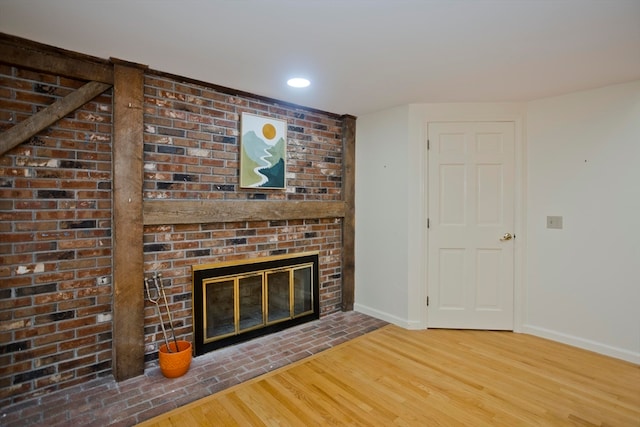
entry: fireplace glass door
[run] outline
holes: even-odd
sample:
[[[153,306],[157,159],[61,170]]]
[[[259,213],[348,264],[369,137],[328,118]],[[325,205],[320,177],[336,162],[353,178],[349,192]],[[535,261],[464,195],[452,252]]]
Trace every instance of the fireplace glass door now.
[[[285,321],[308,315],[314,311],[314,302],[312,264],[305,264],[296,266],[266,270],[249,274],[240,274],[230,277],[211,278],[203,280],[203,294],[205,303],[203,320],[204,342],[206,343]]]
[[[318,319],[320,314],[319,287],[320,280],[319,267],[319,255],[316,251],[303,253],[284,254],[252,259],[236,260],[211,264],[193,265],[193,325],[195,354],[198,356],[207,352]]]
[[[246,277],[242,277],[238,279],[239,292],[238,297],[238,318],[239,323],[238,332],[262,326],[264,323],[264,310],[263,297],[264,293],[262,279],[262,275],[253,275]]]

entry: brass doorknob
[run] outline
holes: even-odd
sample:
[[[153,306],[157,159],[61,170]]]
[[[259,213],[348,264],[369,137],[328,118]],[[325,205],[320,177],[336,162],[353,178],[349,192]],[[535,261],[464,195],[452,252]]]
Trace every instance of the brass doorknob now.
[[[512,239],[513,237],[511,233],[505,233],[500,240],[503,241],[507,241]]]

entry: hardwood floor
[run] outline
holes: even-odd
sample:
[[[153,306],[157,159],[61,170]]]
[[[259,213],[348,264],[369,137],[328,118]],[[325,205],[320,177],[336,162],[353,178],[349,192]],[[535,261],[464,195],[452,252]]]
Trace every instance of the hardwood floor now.
[[[145,422],[140,426],[310,426],[314,425],[395,426],[640,426],[640,366],[528,335],[507,332],[444,330],[410,331],[391,325],[250,381],[220,392]]]

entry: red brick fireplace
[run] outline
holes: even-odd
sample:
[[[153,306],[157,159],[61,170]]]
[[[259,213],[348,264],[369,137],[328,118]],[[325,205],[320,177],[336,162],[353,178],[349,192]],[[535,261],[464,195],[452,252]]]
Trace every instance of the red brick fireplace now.
[[[116,366],[128,362],[122,344],[140,346],[145,368],[154,366],[162,333],[153,305],[144,300],[143,278],[162,273],[178,337],[193,341],[192,266],[312,252],[318,253],[317,303],[319,316],[352,307],[353,265],[353,152],[355,119],[285,103],[137,66],[142,76],[139,99],[117,89],[109,89],[0,155],[0,375],[0,405],[6,405],[113,373]],[[114,85],[113,68],[129,66],[118,61],[86,57],[4,35],[0,41],[0,107],[0,129],[3,133],[82,89],[91,79]],[[285,190],[241,189],[238,184],[238,157],[240,116],[243,111],[287,121],[287,170]],[[140,170],[140,192],[129,192],[139,178],[122,182],[123,171]],[[138,157],[117,151],[134,145],[140,148]],[[141,125],[129,123],[129,116],[139,114]],[[140,339],[134,339],[138,330],[136,316],[140,316]],[[132,329],[116,329],[116,325],[134,325]],[[121,213],[134,212],[123,222]],[[126,240],[140,240],[139,248]]]

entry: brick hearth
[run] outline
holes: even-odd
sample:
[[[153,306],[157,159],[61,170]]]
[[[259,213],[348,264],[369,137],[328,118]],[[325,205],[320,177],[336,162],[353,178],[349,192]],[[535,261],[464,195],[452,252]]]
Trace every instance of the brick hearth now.
[[[236,346],[218,350],[193,359],[191,368],[187,374],[177,379],[165,379],[157,367],[148,368],[144,375],[118,383],[110,376],[19,403],[3,409],[0,413],[0,425],[7,427],[46,425],[50,427],[76,425],[89,426],[130,426],[283,366],[335,346],[383,326],[386,322],[355,312],[341,312],[326,316],[319,320],[294,327],[278,333],[256,339]]]

